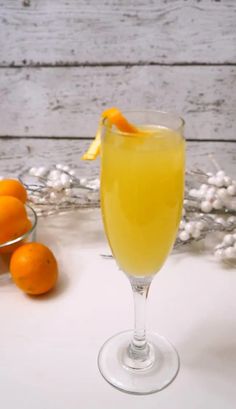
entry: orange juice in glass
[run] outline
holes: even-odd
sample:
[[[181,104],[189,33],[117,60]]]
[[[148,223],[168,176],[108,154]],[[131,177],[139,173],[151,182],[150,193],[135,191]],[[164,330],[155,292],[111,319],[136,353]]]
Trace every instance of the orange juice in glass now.
[[[139,276],[143,277],[155,274],[162,266],[174,242],[181,216],[183,196],[184,162],[184,140],[178,132],[159,126],[150,128],[150,135],[140,133],[139,136],[118,134],[110,129],[104,135],[102,146],[101,193],[101,204],[105,230],[107,237],[116,260],[123,271],[134,276]]]
[[[134,331],[126,331],[112,337],[103,346],[99,354],[98,361],[99,369],[106,380],[118,389],[135,394],[146,394],[158,391],[167,386],[176,376],[179,368],[179,360],[177,352],[166,339],[155,333],[146,333],[145,324],[145,307],[147,295],[152,279],[162,266],[173,246],[181,217],[184,189],[185,143],[183,135],[184,121],[175,115],[163,112],[152,111],[126,113],[127,119],[137,127],[139,133],[135,134],[122,132],[104,120],[101,147],[101,206],[105,232],[114,257],[121,269],[125,272],[129,279],[134,293],[135,311],[135,320]]]

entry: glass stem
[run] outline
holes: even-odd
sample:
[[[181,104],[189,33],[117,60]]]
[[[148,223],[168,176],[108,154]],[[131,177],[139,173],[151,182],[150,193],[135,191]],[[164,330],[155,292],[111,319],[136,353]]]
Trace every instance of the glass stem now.
[[[147,343],[146,336],[146,304],[149,290],[151,282],[151,279],[140,280],[131,278],[130,280],[133,292],[134,300],[134,312],[135,316],[134,325],[134,330],[132,339],[128,349],[128,353],[130,357],[134,360],[138,360],[145,361],[149,354],[149,347]]]

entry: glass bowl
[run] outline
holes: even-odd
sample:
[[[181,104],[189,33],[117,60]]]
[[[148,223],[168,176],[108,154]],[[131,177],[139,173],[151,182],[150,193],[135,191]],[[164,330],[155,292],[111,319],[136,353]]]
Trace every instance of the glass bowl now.
[[[28,205],[25,205],[28,218],[31,222],[32,226],[27,232],[20,236],[14,239],[1,244],[0,245],[0,254],[3,253],[10,253],[15,250],[18,246],[24,242],[31,242],[36,240],[36,235],[37,217],[36,213],[33,209],[33,208]]]

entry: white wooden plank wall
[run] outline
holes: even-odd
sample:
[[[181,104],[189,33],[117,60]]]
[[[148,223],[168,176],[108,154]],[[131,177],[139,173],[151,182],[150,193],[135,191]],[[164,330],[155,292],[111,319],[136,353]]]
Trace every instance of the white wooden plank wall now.
[[[127,67],[121,66],[76,67],[6,68],[1,68],[0,86],[4,100],[1,108],[2,122],[0,129],[0,135],[21,136],[79,136],[92,136],[96,129],[100,112],[106,107],[115,105],[124,109],[138,108],[171,110],[180,113],[186,120],[186,136],[190,139],[220,139],[229,140],[236,139],[235,125],[236,94],[233,90],[236,84],[236,68],[231,66],[193,66],[169,67],[148,65]]]
[[[0,176],[10,176],[19,175],[23,169],[33,166],[48,166],[59,163],[73,167],[77,170],[78,176],[82,177],[95,178],[99,176],[99,168],[100,162],[98,158],[96,161],[82,161],[81,158],[83,153],[87,148],[90,142],[89,140],[67,139],[60,138],[55,140],[51,138],[42,141],[42,139],[22,138],[1,139]],[[236,177],[236,151],[234,142],[223,143],[221,142],[201,142],[187,141],[187,165],[188,169],[192,169],[199,167],[206,171],[215,171],[216,169],[210,158],[213,155],[216,162],[224,167],[225,171],[229,174]]]
[[[235,174],[236,133],[236,0],[49,0],[0,0],[0,94],[1,98],[0,119],[0,174],[13,169],[17,172],[20,167],[34,159],[35,164],[44,154],[47,162],[72,160],[79,164],[76,154],[69,155],[68,148],[78,153],[85,146],[81,138],[93,137],[99,114],[105,107],[116,105],[123,109],[139,108],[173,110],[184,116],[187,122],[186,135],[190,141],[188,151],[191,164],[198,157],[201,165],[204,151],[223,155],[220,162],[227,162],[226,166]],[[87,171],[88,166],[83,162],[78,165]],[[64,141],[56,138],[68,138],[68,144]],[[26,151],[26,146],[31,146],[30,152]],[[27,152],[25,161],[22,152]]]
[[[2,65],[59,65],[112,64],[137,64],[158,63],[173,64],[198,63],[211,64],[236,63],[236,38],[235,23],[236,15],[235,0],[95,0],[0,0],[1,18],[0,34],[1,42],[1,52],[0,61]]]

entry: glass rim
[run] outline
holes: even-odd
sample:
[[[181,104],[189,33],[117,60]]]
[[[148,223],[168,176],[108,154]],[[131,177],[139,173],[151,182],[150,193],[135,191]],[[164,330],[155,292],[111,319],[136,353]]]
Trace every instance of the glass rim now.
[[[178,131],[184,128],[186,122],[185,121],[180,115],[176,113],[171,111],[159,110],[150,110],[146,109],[140,110],[136,109],[138,110],[125,110],[121,112],[125,114],[134,113],[146,113],[157,114],[172,115],[175,119],[179,120],[180,124],[178,127],[170,128],[169,129],[179,132]],[[134,134],[127,132],[123,132],[118,129],[114,129],[113,132],[118,135],[122,135],[131,137]],[[107,123],[107,118],[104,118],[102,124],[105,127],[103,128],[108,128]],[[184,135],[181,136],[184,138]]]
[[[33,220],[31,228],[25,233],[12,240],[10,240],[6,242],[0,244],[0,249],[11,245],[16,244],[21,241],[28,237],[35,229],[37,225],[38,216],[37,215],[35,211],[30,205],[26,204],[26,209],[30,210],[31,211],[33,216]]]

